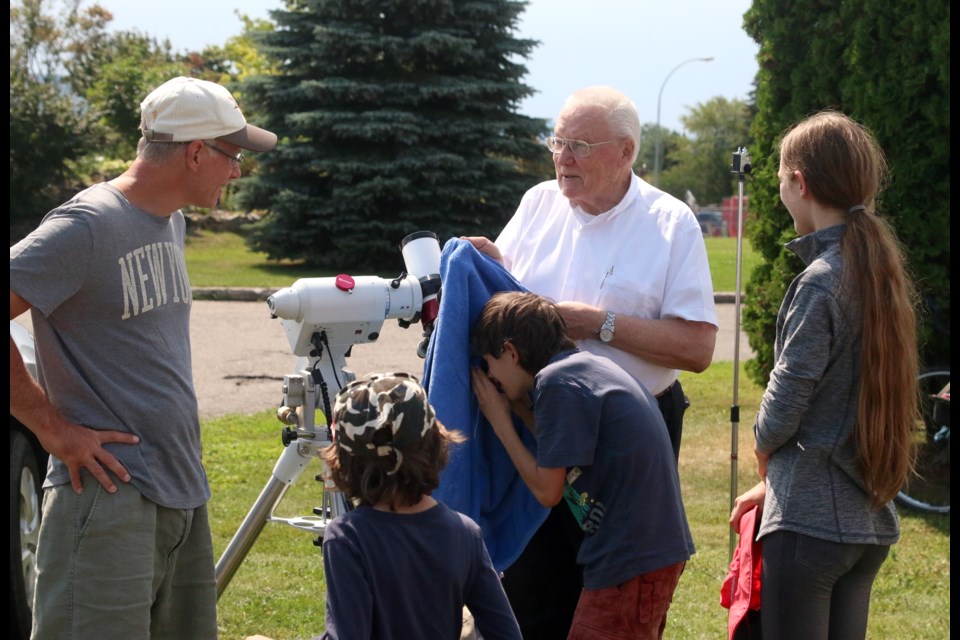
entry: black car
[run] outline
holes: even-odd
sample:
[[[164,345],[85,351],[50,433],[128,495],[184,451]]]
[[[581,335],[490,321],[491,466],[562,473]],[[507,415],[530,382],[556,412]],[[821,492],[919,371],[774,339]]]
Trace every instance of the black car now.
[[[36,555],[41,516],[42,484],[45,476],[48,456],[33,434],[11,415],[10,420],[10,566],[10,637],[25,640],[29,638],[32,620],[32,599],[37,577]],[[36,378],[36,363],[34,339],[28,330],[16,321],[10,321],[10,333],[29,372]]]
[[[695,214],[699,222],[702,234],[706,237],[727,236],[727,232],[726,225],[721,212],[714,210],[702,210]]]

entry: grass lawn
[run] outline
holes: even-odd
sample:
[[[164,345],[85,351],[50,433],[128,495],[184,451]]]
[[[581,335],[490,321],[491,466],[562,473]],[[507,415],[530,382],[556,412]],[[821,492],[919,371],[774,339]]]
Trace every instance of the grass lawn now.
[[[714,292],[736,292],[737,250],[737,239],[728,237],[704,237],[711,273]],[[749,237],[744,237],[741,243],[741,292],[744,290],[754,267],[760,260],[759,254],[754,250]]]
[[[727,610],[719,606],[719,590],[728,565],[731,540],[727,523],[730,507],[732,426],[730,419],[733,374],[731,362],[717,362],[701,375],[685,373],[682,379],[692,405],[686,416],[680,462],[680,475],[687,514],[697,548],[680,581],[669,615],[666,637],[720,639],[726,637]],[[221,639],[236,640],[258,633],[281,640],[309,639],[323,630],[325,593],[321,554],[309,534],[282,524],[268,523],[218,603]],[[942,639],[950,636],[950,516],[922,515],[901,510],[902,541],[894,546],[874,585],[868,638]],[[221,554],[270,475],[281,449],[280,426],[272,412],[246,416],[232,416],[207,421],[202,424],[205,462],[214,495],[209,503],[216,558]],[[268,263],[264,256],[248,252],[239,234],[206,232],[189,238],[185,252],[192,286],[284,287],[299,278],[335,275],[311,272],[293,263]],[[762,391],[740,371],[738,401],[742,422],[736,425],[739,459],[736,477],[740,492],[753,484],[756,476],[751,427]],[[706,238],[715,291],[734,291],[736,281],[736,238]],[[320,501],[320,487],[313,479],[321,467],[314,461],[289,491],[277,511],[278,516],[310,515]],[[743,244],[742,285],[758,259],[746,239]],[[403,262],[398,250],[398,269]]]
[[[730,536],[727,520],[730,509],[732,362],[718,362],[701,375],[683,374],[682,381],[693,403],[685,420],[680,472],[685,504],[697,551],[681,578],[669,616],[666,637],[724,639],[728,611],[719,605],[719,590],[728,565]],[[271,523],[267,526],[219,601],[221,639],[234,640],[257,632],[279,640],[307,639],[322,632],[324,616],[324,582],[320,550],[312,544],[312,535],[282,524]],[[874,586],[868,638],[904,638],[937,640],[949,637],[950,516],[919,515],[901,509],[902,541],[895,545]],[[210,507],[216,557],[222,552],[268,478],[280,452],[279,424],[271,412],[250,416],[235,416],[205,422],[203,428],[205,461],[213,491]],[[741,370],[738,398],[743,422],[737,425],[739,460],[737,477],[739,491],[753,485],[755,478],[751,428],[762,390],[748,381]],[[280,516],[309,515],[320,500],[319,484],[313,479],[321,467],[314,461],[289,491],[277,511]]]
[[[185,258],[191,285],[195,287],[286,287],[299,278],[331,275],[308,270],[294,261],[268,261],[266,254],[256,253],[248,249],[241,234],[234,232],[218,232],[202,231],[188,236],[185,242]]]
[[[204,231],[187,237],[185,254],[191,284],[196,287],[286,287],[299,278],[333,276],[334,272],[320,272],[308,269],[293,261],[268,261],[265,254],[254,253],[247,248],[242,235],[234,232],[217,232]],[[705,240],[713,281],[715,292],[731,292],[736,290],[736,238],[709,237]],[[745,286],[752,269],[759,259],[748,239],[744,238],[741,249],[741,291]],[[403,270],[403,259],[398,248],[397,255],[397,270]],[[344,265],[344,270],[349,271],[351,265]]]

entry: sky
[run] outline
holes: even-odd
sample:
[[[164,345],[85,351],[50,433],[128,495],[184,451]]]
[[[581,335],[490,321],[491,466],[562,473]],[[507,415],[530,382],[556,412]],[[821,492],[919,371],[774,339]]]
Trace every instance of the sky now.
[[[643,123],[658,123],[671,131],[686,132],[679,118],[715,97],[748,101],[757,69],[758,46],[743,30],[743,17],[752,0],[530,0],[518,23],[516,37],[540,41],[524,63],[529,71],[522,81],[537,93],[520,103],[521,114],[553,120],[570,92],[592,85],[609,85],[628,95],[636,105]],[[142,0],[96,0],[114,15],[111,29],[140,31],[161,40],[169,39],[175,52],[202,50],[206,45],[219,45],[243,30],[236,10],[251,17],[269,19],[269,10],[283,8],[283,0],[163,0],[155,3]],[[695,59],[713,57],[708,63]]]

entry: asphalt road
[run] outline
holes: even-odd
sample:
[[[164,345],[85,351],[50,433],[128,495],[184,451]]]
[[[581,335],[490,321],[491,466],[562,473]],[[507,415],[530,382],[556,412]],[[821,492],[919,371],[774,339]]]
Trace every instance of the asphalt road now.
[[[282,376],[296,371],[297,359],[293,354],[280,320],[271,318],[266,302],[212,301],[195,299],[191,321],[195,381],[201,416],[206,417],[237,413],[250,413],[279,407],[282,396]],[[380,371],[407,371],[422,376],[424,361],[415,354],[422,332],[418,324],[403,330],[396,320],[386,320],[383,325],[377,342],[354,345],[346,366],[358,375]]]
[[[296,363],[280,320],[271,319],[267,304],[263,301],[209,300],[195,297],[191,321],[194,375],[201,417],[206,418],[240,413],[244,414],[276,409],[281,403],[283,375],[296,371]],[[377,342],[355,345],[346,365],[358,375],[381,371],[407,371],[419,376],[423,373],[423,361],[415,354],[422,335],[418,324],[403,330],[395,320],[386,320]],[[717,305],[719,326],[714,361],[733,361],[734,348],[735,304],[721,303]],[[741,362],[753,356],[742,330],[739,343]],[[32,330],[28,313],[17,319]]]

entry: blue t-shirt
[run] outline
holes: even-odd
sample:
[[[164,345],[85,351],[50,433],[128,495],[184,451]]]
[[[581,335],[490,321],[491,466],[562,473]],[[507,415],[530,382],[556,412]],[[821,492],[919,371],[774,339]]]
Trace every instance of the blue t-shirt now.
[[[568,483],[564,495],[585,534],[577,559],[584,567],[584,586],[589,589],[609,588],[637,576],[688,560],[695,550],[686,518],[674,454],[663,418],[653,395],[611,360],[574,349],[557,354],[535,377],[534,400],[538,465],[547,468],[566,467]]]
[[[521,640],[521,634],[497,573],[490,560],[479,527],[466,516],[439,503],[420,513],[403,514],[362,507],[334,519],[327,527],[323,543],[324,566],[327,590],[326,629],[322,640],[358,638],[395,639],[458,639],[461,635],[463,606],[467,606],[473,616],[477,629],[485,640]]]

